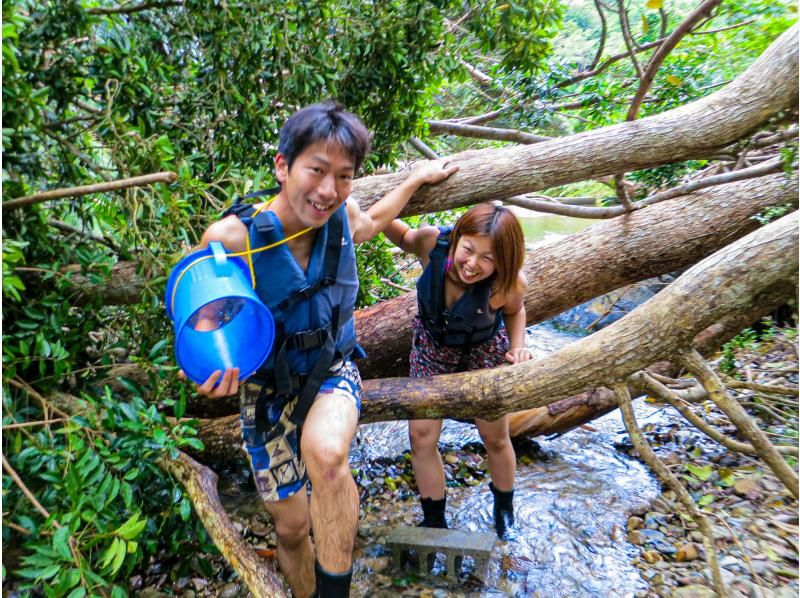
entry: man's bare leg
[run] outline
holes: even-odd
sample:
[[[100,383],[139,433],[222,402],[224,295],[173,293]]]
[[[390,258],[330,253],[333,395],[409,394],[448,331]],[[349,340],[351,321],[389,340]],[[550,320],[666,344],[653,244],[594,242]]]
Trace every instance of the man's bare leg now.
[[[301,452],[312,487],[310,512],[314,535],[317,561],[323,569],[331,573],[344,573],[351,570],[353,547],[358,524],[359,508],[358,492],[349,467],[348,452],[357,427],[358,411],[352,398],[335,393],[320,393],[312,406],[304,423],[301,439]]]
[[[277,557],[280,568],[291,588],[293,595],[298,598],[305,598],[312,595],[315,590],[314,555],[309,533],[310,527],[308,499],[305,487],[297,493],[282,501],[266,503],[266,507],[274,522],[277,540]]]

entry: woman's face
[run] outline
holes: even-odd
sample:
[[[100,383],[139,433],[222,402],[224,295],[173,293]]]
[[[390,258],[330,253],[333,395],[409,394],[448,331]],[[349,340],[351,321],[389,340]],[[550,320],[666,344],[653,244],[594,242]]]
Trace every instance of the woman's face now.
[[[453,266],[458,279],[466,284],[474,284],[493,275],[496,269],[494,253],[490,237],[482,235],[462,235],[458,242],[453,257]]]

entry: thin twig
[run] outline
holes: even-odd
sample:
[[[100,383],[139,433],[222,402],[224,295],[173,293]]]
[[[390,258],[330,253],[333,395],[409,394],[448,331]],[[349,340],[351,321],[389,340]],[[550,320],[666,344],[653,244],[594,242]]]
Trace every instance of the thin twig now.
[[[55,419],[51,419],[29,422],[20,422],[9,424],[2,425],[2,429],[12,429],[45,425],[49,425],[61,422],[68,421],[67,419],[63,418],[59,418]]]
[[[618,382],[613,385],[613,390],[617,398],[624,423],[634,447],[649,468],[666,484],[671,488],[697,524],[703,536],[703,542],[706,552],[706,560],[709,566],[717,593],[721,596],[726,595],[714,542],[713,532],[708,520],[700,510],[686,489],[669,469],[658,458],[641,431],[636,420],[629,391],[626,383]]]
[[[696,350],[690,350],[680,354],[680,360],[683,366],[692,373],[707,390],[710,398],[728,417],[743,436],[749,441],[776,476],[795,498],[798,498],[798,475],[788,464],[770,441],[765,433],[759,428],[741,405],[730,397],[721,381],[702,356]]]
[[[21,479],[17,473],[7,460],[5,455],[2,455],[2,462],[3,468],[31,503],[46,519],[50,518],[49,512],[45,509],[28,488]],[[61,526],[54,518],[52,522],[59,529]]]
[[[644,72],[636,56],[636,49],[631,34],[627,17],[627,12],[624,5],[624,0],[618,0],[618,11],[621,28],[621,32],[632,63],[637,73],[639,80],[643,79]]]

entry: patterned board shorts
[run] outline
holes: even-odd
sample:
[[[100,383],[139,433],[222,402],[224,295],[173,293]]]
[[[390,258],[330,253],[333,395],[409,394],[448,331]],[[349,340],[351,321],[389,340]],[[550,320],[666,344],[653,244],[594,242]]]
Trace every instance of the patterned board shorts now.
[[[462,352],[459,347],[438,346],[424,326],[418,315],[413,320],[413,336],[412,349],[410,357],[410,377],[425,377],[458,372]],[[466,370],[474,370],[491,368],[506,364],[505,355],[509,351],[510,343],[505,325],[503,322],[494,336],[472,348]]]
[[[257,489],[265,502],[274,502],[286,499],[305,487],[307,480],[305,465],[300,454],[300,430],[289,418],[297,401],[297,396],[282,398],[275,397],[272,389],[267,388],[266,413],[261,415],[267,420],[265,433],[259,439],[255,427],[256,415],[256,401],[261,390],[261,385],[244,383],[240,392],[240,409],[244,447],[249,457]],[[323,383],[317,396],[324,394],[334,394],[353,403],[360,412],[361,402],[361,381],[358,369],[351,360],[338,361],[329,372],[329,376]]]

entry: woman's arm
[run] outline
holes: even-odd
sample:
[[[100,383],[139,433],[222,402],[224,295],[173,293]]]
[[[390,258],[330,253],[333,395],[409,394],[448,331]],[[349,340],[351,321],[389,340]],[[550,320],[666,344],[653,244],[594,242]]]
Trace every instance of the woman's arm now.
[[[398,219],[391,222],[383,232],[390,241],[405,252],[415,254],[421,259],[427,261],[429,253],[435,245],[439,235],[439,229],[433,226],[424,226],[419,229],[415,229]]]
[[[519,278],[521,289],[510,294],[501,308],[503,312],[510,343],[510,347],[505,356],[506,360],[513,364],[533,359],[533,352],[525,347],[526,313],[524,303],[524,295],[527,288],[527,280],[524,274],[520,271]]]

